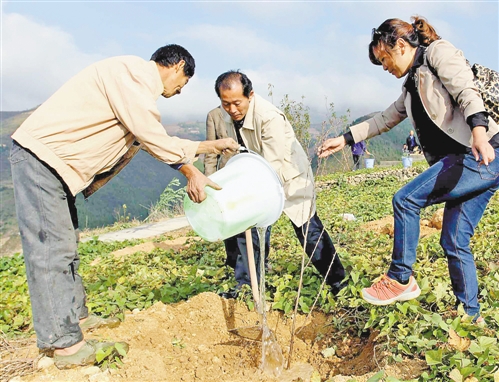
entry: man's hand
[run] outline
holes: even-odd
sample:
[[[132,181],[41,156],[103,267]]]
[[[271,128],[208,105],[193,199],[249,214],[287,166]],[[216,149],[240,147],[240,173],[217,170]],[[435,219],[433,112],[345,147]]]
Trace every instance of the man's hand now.
[[[345,147],[346,143],[345,138],[342,136],[339,137],[327,139],[318,150],[318,154],[319,158],[324,158],[337,152],[338,152]]]
[[[231,138],[220,139],[216,140],[200,142],[198,147],[197,154],[214,154],[218,155],[222,154],[225,155],[229,154],[231,155],[236,153],[239,148],[239,144]]]
[[[222,154],[224,155],[228,155],[226,154],[232,155],[236,153],[240,147],[238,143],[236,142],[231,138],[226,138],[222,139],[219,139],[212,142],[214,142],[213,153],[218,155]]]
[[[485,127],[481,126],[477,126],[472,130],[473,138],[472,149],[472,153],[477,161],[481,160],[480,159],[480,154],[482,157],[482,161],[486,166],[495,159],[495,152],[493,148],[488,141]]]
[[[206,194],[204,188],[207,186],[214,188],[216,190],[221,190],[222,188],[207,177],[202,173],[194,166],[190,164],[184,164],[179,171],[186,177],[188,181],[187,186],[187,193],[189,197],[192,201],[196,203],[200,203],[206,199]]]

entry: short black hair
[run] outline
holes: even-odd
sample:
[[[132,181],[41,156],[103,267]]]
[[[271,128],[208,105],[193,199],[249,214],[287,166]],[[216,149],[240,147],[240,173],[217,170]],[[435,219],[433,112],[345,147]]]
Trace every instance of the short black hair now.
[[[243,90],[243,95],[248,99],[250,94],[253,89],[251,80],[243,73],[238,70],[230,70],[220,75],[217,79],[215,85],[215,91],[220,99],[220,88],[222,87],[226,88],[230,88],[232,83],[238,81],[242,84]]]
[[[178,63],[183,60],[185,62],[184,69],[184,74],[188,77],[193,77],[195,70],[195,61],[191,54],[187,50],[181,46],[174,44],[168,44],[156,50],[151,57],[151,60],[165,67],[169,67],[174,65]]]

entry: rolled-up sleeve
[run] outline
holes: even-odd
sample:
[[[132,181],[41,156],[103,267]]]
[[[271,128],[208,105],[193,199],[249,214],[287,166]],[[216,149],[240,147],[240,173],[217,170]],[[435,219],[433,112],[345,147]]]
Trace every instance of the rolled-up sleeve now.
[[[483,126],[487,129],[485,130],[488,131],[489,121],[488,122],[489,114],[486,112],[479,112],[469,116],[467,119],[467,123],[473,131],[475,127],[479,126]]]

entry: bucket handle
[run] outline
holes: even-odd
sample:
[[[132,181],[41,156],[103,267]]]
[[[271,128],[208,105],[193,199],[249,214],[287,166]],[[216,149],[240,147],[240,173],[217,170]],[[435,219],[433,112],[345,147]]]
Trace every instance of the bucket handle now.
[[[249,149],[244,146],[240,146],[239,148],[239,152],[245,152],[257,155],[261,155],[256,152]]]

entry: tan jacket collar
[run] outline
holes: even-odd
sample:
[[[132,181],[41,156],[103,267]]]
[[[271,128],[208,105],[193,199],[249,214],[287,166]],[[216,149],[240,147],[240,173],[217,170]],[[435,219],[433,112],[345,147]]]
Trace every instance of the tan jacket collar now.
[[[150,60],[148,63],[150,65],[151,69],[151,73],[154,73],[152,77],[155,77],[155,82],[153,92],[155,99],[157,99],[160,97],[164,90],[163,82],[162,82],[161,78],[157,65],[155,61]]]
[[[248,111],[245,117],[244,123],[242,127],[246,129],[253,130],[254,130],[253,122],[255,106],[255,100],[258,96],[254,93],[249,105]]]

